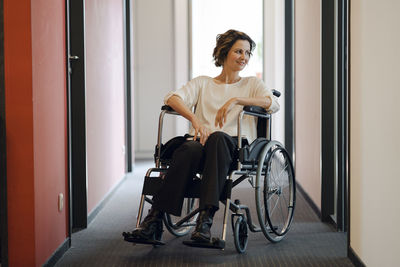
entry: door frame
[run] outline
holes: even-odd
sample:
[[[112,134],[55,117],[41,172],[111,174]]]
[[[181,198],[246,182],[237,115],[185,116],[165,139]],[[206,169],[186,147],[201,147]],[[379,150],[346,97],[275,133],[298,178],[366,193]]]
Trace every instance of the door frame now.
[[[68,148],[69,211],[70,232],[87,227],[88,222],[87,201],[87,170],[86,161],[87,157],[86,148],[86,103],[85,80],[85,49],[84,0],[76,1],[66,0],[66,24],[67,88],[67,114]]]
[[[334,214],[335,202],[335,145],[335,59],[335,0],[327,0],[321,2],[321,89],[321,217],[322,221],[336,223],[334,219],[330,216]]]
[[[132,172],[133,168],[132,140],[132,89],[131,68],[132,70],[131,61],[131,54],[132,56],[131,45],[131,0],[123,0],[123,9],[124,37],[124,67],[125,99],[125,136],[126,158],[126,172]]]
[[[285,91],[285,134],[284,139],[285,143],[285,147],[292,159],[294,165],[296,164],[295,151],[295,116],[294,112],[295,108],[295,103],[294,99],[295,95],[294,88],[294,37],[294,11],[295,7],[294,4],[294,0],[285,0],[284,20],[285,20],[284,32],[285,44],[284,50],[285,56]]]
[[[348,87],[349,77],[349,70],[348,66],[349,60],[349,55],[348,51],[349,47],[349,0],[338,0],[338,38],[337,42],[338,46],[337,83],[338,81],[338,106],[337,110],[338,124],[338,143],[337,147],[338,155],[338,185],[337,208],[337,225],[339,230],[344,231],[348,231],[348,212],[349,208],[348,193],[348,181],[349,177],[348,173],[349,157],[349,101],[348,103],[349,95]]]
[[[322,221],[333,223],[339,231],[347,231],[348,227],[348,165],[348,123],[349,119],[348,108],[348,46],[349,42],[348,33],[348,21],[349,17],[348,8],[348,4],[349,0],[332,0],[328,1],[322,1],[322,44],[321,42],[322,54],[321,111],[322,112],[321,129],[321,215]]]

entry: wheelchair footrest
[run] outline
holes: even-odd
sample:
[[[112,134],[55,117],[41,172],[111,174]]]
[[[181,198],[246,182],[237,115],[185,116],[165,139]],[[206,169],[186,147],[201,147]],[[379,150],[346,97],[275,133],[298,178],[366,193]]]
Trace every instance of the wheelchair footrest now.
[[[200,241],[190,240],[183,241],[183,244],[188,246],[195,247],[207,248],[220,249],[224,249],[225,247],[225,241],[218,238],[211,238],[213,239],[209,241],[211,242],[204,242]]]
[[[165,243],[161,241],[152,239],[147,239],[140,237],[132,235],[131,233],[123,232],[122,234],[124,238],[124,240],[131,243],[140,244],[157,245],[165,245]]]

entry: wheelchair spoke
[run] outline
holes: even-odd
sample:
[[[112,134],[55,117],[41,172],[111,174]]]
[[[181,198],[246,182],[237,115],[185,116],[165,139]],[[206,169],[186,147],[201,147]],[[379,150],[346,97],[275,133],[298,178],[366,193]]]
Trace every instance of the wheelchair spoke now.
[[[281,201],[279,206],[280,206],[281,213],[279,214],[281,214],[282,222],[281,221],[282,226],[281,226],[283,229],[285,222],[285,214],[286,214],[285,210],[282,209],[282,201]]]
[[[285,196],[285,194],[282,194],[282,197],[284,201],[286,207],[289,207],[288,202]]]
[[[274,227],[279,234],[284,232],[287,224],[287,219],[289,215],[289,211],[288,200],[286,194],[290,194],[290,190],[289,173],[290,163],[286,159],[282,153],[277,153],[273,159],[276,164],[274,165],[275,169],[272,173],[275,174],[270,178],[273,180],[273,184],[278,188],[272,190],[277,196],[277,198],[274,206],[269,206],[273,209],[269,209],[269,213],[271,222]]]
[[[277,194],[278,199],[276,199],[274,206],[271,210],[270,214],[273,215],[277,205],[279,202],[279,197]]]
[[[276,179],[273,180],[277,181],[279,180],[277,179],[280,179],[284,171],[288,168],[288,164],[286,164],[285,168],[283,168],[277,178],[276,176]]]

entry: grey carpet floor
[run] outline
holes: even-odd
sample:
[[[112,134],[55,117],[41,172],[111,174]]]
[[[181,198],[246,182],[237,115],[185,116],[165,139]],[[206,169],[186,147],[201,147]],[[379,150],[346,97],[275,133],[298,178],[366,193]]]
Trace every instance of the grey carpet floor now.
[[[275,244],[270,243],[262,233],[250,233],[246,252],[242,254],[237,253],[234,246],[232,230],[229,225],[225,250],[195,248],[187,247],[181,243],[189,237],[176,238],[165,230],[163,240],[167,242],[165,246],[155,248],[147,245],[133,245],[124,241],[121,235],[122,231],[130,231],[134,228],[144,174],[148,168],[154,165],[150,162],[141,162],[136,164],[134,173],[129,175],[104,207],[90,224],[89,227],[72,235],[72,246],[59,261],[55,266],[177,266],[318,266],[353,266],[346,254],[346,234],[337,232],[328,224],[321,223],[317,216],[308,205],[300,193],[297,194],[296,209],[292,228],[283,241]],[[253,218],[257,223],[254,205],[254,193],[247,181],[243,181],[235,190],[232,199],[238,198],[252,209]],[[220,236],[222,225],[222,214],[221,209],[216,215],[212,230],[214,236]]]

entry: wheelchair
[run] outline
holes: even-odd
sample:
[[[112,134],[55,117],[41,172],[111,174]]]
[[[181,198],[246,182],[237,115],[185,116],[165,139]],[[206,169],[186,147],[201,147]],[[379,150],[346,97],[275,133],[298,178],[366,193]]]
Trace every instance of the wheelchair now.
[[[229,211],[231,211],[231,222],[235,247],[238,253],[245,252],[248,242],[248,231],[255,232],[262,232],[267,239],[273,243],[281,241],[289,231],[294,214],[296,195],[295,175],[291,159],[288,153],[280,142],[271,140],[271,130],[272,120],[271,115],[265,109],[255,106],[244,106],[238,118],[237,134],[238,142],[237,161],[233,170],[228,174],[223,193],[220,200],[225,205],[221,238],[214,238],[208,243],[200,243],[193,241],[182,241],[185,245],[197,247],[224,249],[225,245]],[[156,194],[164,182],[163,175],[168,169],[173,152],[169,144],[180,137],[176,137],[162,145],[162,134],[163,122],[165,114],[180,115],[168,106],[162,106],[159,118],[157,143],[154,156],[155,167],[148,170],[145,175],[138,213],[136,227],[140,226],[145,202],[152,204],[151,196]],[[165,227],[173,235],[179,237],[186,235],[196,224],[196,220],[200,210],[196,207],[200,193],[201,174],[194,176],[185,194],[182,216],[178,217],[168,214],[164,214],[163,221]],[[232,202],[231,197],[232,189],[247,178],[255,193],[255,202],[258,220],[258,226],[253,221],[249,207],[243,204],[237,199]],[[244,115],[249,115],[257,118],[257,139],[250,144],[242,143],[241,124]],[[155,240],[132,240],[126,232],[122,233],[126,242],[151,244],[155,246],[164,245],[160,237]],[[280,94],[278,91],[273,90],[273,94],[279,98]]]

